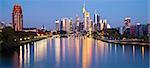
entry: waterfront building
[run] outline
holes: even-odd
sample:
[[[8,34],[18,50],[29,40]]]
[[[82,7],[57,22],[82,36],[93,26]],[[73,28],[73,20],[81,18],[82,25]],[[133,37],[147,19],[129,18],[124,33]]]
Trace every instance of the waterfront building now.
[[[104,26],[103,22],[103,21],[104,20],[100,19],[100,30],[103,30],[103,24]]]
[[[137,26],[131,25],[130,30],[130,35],[133,37],[135,37],[136,30],[135,27]]]
[[[79,31],[80,22],[80,18],[78,17],[76,17],[75,24],[75,31]]]
[[[5,26],[3,22],[0,22],[0,29],[3,29]]]
[[[68,30],[71,34],[73,30],[73,25],[72,18],[70,18],[68,23],[69,25],[69,29]]]
[[[61,30],[69,32],[73,30],[73,28],[72,19],[67,18],[63,18],[61,19],[60,28]]]
[[[122,35],[125,34],[131,38],[142,38],[150,36],[149,35],[148,28],[149,24],[143,24],[137,23],[136,25],[132,25],[128,28],[124,27],[126,26],[117,27],[117,29],[118,29],[120,34]]]
[[[61,19],[60,24],[60,29],[62,32],[63,28],[63,21]]]
[[[14,30],[17,31],[22,31],[23,29],[23,15],[21,6],[19,4],[15,4],[13,8],[12,17],[12,21]]]
[[[81,33],[84,29],[84,25],[83,22],[80,22],[79,26],[79,30]]]
[[[26,32],[38,32],[38,29],[36,28],[23,28],[23,31]]]
[[[126,28],[130,28],[131,24],[131,17],[126,17],[124,23]]]
[[[103,30],[106,31],[107,27],[107,20],[105,18],[103,21],[104,25],[103,23]]]
[[[84,21],[83,19],[84,25],[84,30],[87,31],[89,27],[88,26],[90,22],[90,14],[86,9],[86,7],[84,3],[82,10],[83,14]]]
[[[110,29],[111,28],[110,24],[107,24],[107,29]]]
[[[0,22],[0,32],[2,32],[2,30],[5,26],[4,27],[4,23]]]
[[[63,31],[66,31],[66,19],[64,18],[60,19],[62,20],[61,25]]]
[[[55,24],[55,30],[58,31],[59,31],[59,22],[60,24],[59,20],[56,20],[55,22],[56,26]]]
[[[100,17],[95,9],[94,18],[94,23],[97,30],[100,30]]]

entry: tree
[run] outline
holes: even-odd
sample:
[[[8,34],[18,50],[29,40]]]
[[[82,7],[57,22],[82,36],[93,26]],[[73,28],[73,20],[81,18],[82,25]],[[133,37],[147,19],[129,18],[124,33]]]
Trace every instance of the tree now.
[[[7,27],[3,29],[2,32],[2,42],[3,40],[2,46],[1,44],[2,49],[8,49],[12,47],[17,45],[18,42],[17,41],[16,36],[14,31],[11,27]]]

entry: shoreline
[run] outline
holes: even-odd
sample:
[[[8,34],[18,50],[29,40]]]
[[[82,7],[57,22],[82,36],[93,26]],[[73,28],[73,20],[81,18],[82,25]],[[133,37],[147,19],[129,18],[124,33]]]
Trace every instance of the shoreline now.
[[[125,41],[113,40],[109,40],[99,39],[104,42],[117,44],[126,45],[138,45],[145,46],[149,46],[149,42],[143,42],[131,41]]]
[[[19,42],[19,46],[20,45],[32,42],[39,41],[50,37],[43,37],[41,38],[36,38],[28,40],[22,41]]]

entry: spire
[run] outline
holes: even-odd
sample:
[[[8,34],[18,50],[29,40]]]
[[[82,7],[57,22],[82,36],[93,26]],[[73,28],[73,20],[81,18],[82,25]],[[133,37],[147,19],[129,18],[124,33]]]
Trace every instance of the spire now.
[[[86,7],[85,2],[84,0],[83,9],[82,7],[82,12],[85,13],[86,11]]]

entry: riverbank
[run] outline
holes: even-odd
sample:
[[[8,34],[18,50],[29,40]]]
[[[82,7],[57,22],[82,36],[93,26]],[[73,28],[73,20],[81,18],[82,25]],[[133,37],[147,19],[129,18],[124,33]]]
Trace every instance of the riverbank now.
[[[149,46],[149,42],[145,42],[133,41],[123,40],[125,41],[115,40],[109,40],[99,39],[104,42],[119,44],[124,45],[140,45]]]
[[[132,39],[118,40],[114,40],[104,39],[104,37],[97,37],[93,36],[94,39],[103,41],[104,42],[117,44],[126,45],[141,45],[146,46],[144,45],[149,46],[149,41],[144,41],[137,39]]]
[[[44,39],[48,38],[50,36],[42,36],[44,37],[40,37],[27,40],[21,41],[19,42],[20,46],[22,44],[26,44],[26,43],[38,41]]]
[[[35,38],[31,39],[23,40],[16,42],[9,42],[12,44],[7,45],[3,45],[1,44],[0,48],[0,52],[1,51],[13,50],[17,49],[18,46],[28,43],[37,41],[45,39],[51,37],[49,36],[38,36]],[[0,42],[1,43],[1,40]]]

